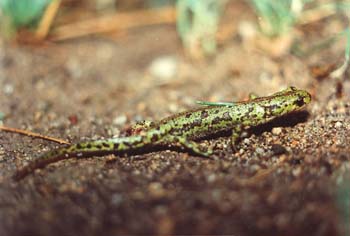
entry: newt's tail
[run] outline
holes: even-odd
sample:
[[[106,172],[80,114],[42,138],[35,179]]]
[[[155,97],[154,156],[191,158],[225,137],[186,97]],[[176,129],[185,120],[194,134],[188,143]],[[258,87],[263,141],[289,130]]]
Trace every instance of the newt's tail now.
[[[76,157],[79,158],[83,158],[95,156],[101,156],[109,154],[116,154],[124,152],[131,150],[135,150],[145,145],[144,136],[138,135],[136,136],[125,137],[103,140],[91,141],[69,145],[61,148],[55,149],[44,154],[37,158],[32,162],[25,166],[20,169],[14,174],[13,179],[17,181],[22,179],[32,172],[37,169],[43,168],[51,163],[59,161]]]

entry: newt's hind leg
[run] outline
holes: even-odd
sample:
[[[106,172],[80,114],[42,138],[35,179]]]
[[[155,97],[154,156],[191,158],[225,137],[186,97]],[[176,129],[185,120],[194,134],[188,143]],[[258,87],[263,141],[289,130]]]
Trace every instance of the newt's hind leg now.
[[[172,137],[167,137],[165,142],[168,143],[174,143],[179,144],[183,147],[190,150],[194,153],[201,156],[206,157],[208,157],[212,155],[213,151],[211,147],[206,148],[206,150],[201,150],[203,149],[200,145],[200,144],[190,140],[184,137],[179,137],[176,136]],[[162,142],[164,142],[163,140]]]
[[[146,120],[138,122],[136,124],[126,129],[125,130],[126,136],[138,135],[142,133],[147,132],[147,131],[155,126],[155,122]]]
[[[250,93],[249,96],[249,101],[259,98],[259,96],[255,93]]]
[[[236,152],[237,150],[236,146],[237,142],[237,141],[240,137],[241,136],[242,128],[240,125],[235,126],[232,130],[232,131],[230,143],[231,148],[233,152]]]

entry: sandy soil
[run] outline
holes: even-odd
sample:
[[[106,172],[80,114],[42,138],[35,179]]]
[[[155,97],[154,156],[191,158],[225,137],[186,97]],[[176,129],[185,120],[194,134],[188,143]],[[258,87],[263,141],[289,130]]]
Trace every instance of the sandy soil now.
[[[195,100],[226,101],[246,99],[250,92],[267,95],[291,85],[306,89],[313,95],[313,101],[305,110],[251,130],[250,135],[239,142],[236,153],[226,147],[230,138],[226,135],[203,141],[204,145],[215,145],[214,159],[205,159],[181,152],[167,150],[126,157],[108,156],[58,162],[38,171],[18,183],[10,178],[16,169],[35,159],[38,155],[59,145],[51,142],[11,133],[0,132],[0,235],[70,235],[179,234],[286,235],[341,235],[346,218],[344,199],[350,195],[341,194],[349,182],[350,138],[350,85],[348,72],[340,81],[327,77],[321,80],[314,78],[310,73],[310,66],[342,61],[344,46],[340,43],[307,57],[299,57],[289,54],[274,59],[266,52],[247,47],[238,36],[221,45],[216,56],[203,62],[194,62],[185,57],[173,26],[155,26],[135,31],[117,40],[107,36],[77,39],[58,44],[49,44],[37,47],[2,44],[0,63],[0,111],[3,115],[3,124],[67,140],[71,142],[115,136],[130,125],[144,119],[156,120],[183,110],[195,107]],[[175,74],[170,78],[158,78],[150,68],[153,61],[167,57],[177,65]],[[310,36],[305,41],[306,45],[311,44],[316,36]]]

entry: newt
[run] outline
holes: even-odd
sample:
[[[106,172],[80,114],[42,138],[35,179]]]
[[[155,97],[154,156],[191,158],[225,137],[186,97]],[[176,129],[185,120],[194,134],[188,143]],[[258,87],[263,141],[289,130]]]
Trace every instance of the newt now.
[[[129,136],[113,138],[102,140],[87,141],[69,145],[46,152],[27,165],[18,170],[13,177],[16,180],[20,180],[38,168],[43,168],[49,164],[62,160],[72,158],[83,158],[95,156],[102,156],[108,154],[120,154],[138,150],[154,145],[166,144],[169,145],[177,145],[194,153],[200,156],[209,157],[213,152],[211,147],[203,149],[196,140],[206,137],[225,130],[232,130],[231,143],[233,146],[241,135],[243,131],[252,127],[266,123],[273,119],[298,110],[302,108],[311,101],[311,96],[307,91],[298,89],[294,87],[289,87],[286,89],[265,97],[260,97],[252,96],[248,101],[232,102],[220,102],[216,103],[206,102],[199,102],[202,106],[196,109],[187,111],[170,116],[157,122],[152,122],[138,128],[137,132]]]

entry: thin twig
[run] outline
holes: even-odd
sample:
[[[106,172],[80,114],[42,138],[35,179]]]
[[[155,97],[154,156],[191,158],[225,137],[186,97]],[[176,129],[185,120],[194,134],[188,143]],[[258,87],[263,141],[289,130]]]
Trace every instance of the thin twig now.
[[[119,12],[115,14],[86,20],[78,22],[71,23],[55,28],[52,33],[51,38],[54,41],[59,41],[85,36],[95,34],[111,32],[111,31],[126,30],[137,27],[152,25],[156,24],[175,23],[176,18],[175,15],[175,9],[171,7],[169,8],[163,8],[155,10],[143,10],[132,12],[121,13]]]
[[[55,0],[51,2],[46,9],[44,14],[35,33],[37,38],[41,40],[45,38],[46,38],[52,24],[53,20],[55,17],[60,6],[61,0]]]
[[[36,138],[39,138],[55,142],[62,144],[70,144],[70,143],[61,139],[51,137],[42,135],[40,134],[29,131],[19,129],[15,128],[8,127],[2,126],[0,126],[0,130],[2,131],[15,133],[24,135]]]

